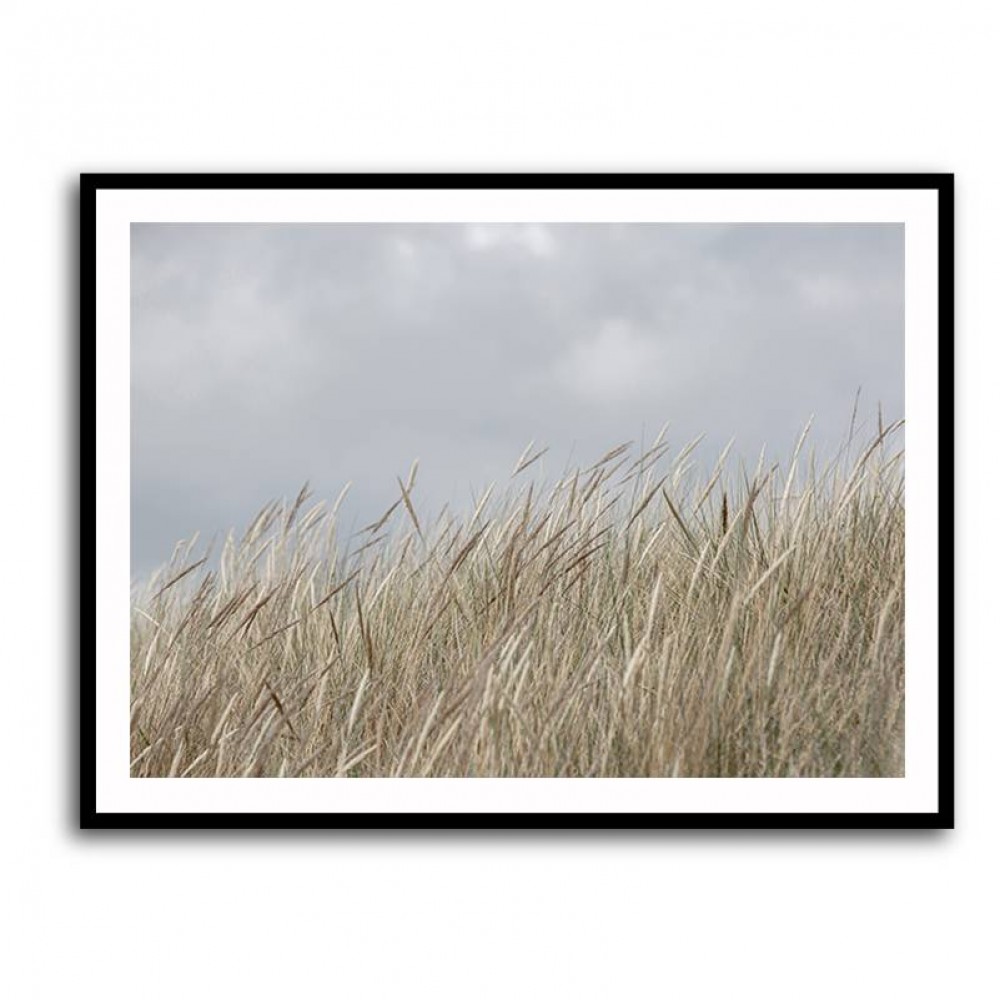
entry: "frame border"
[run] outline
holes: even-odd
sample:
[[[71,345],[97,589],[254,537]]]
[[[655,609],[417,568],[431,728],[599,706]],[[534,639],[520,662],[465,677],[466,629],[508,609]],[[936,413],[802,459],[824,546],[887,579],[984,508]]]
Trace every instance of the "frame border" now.
[[[80,384],[79,449],[81,457],[81,513],[90,518],[90,543],[80,551],[81,632],[79,754],[80,829],[408,830],[488,831],[507,830],[746,830],[953,829],[955,824],[954,541],[954,318],[955,314],[954,173],[400,173],[81,173],[80,178]],[[89,504],[96,504],[96,211],[98,191],[115,189],[323,189],[466,188],[808,189],[936,189],[938,197],[938,378],[939,407],[938,621],[938,804],[936,812],[882,813],[402,813],[148,813],[98,812],[96,800],[96,671],[95,640],[96,592],[88,594],[85,578],[96,566],[96,539]]]

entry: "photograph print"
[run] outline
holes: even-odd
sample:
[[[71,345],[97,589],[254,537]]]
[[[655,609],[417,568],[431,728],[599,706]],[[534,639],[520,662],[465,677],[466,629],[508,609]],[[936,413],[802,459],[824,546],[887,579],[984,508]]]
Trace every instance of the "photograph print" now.
[[[82,177],[83,354],[96,362],[83,407],[96,415],[96,660],[83,663],[81,807],[84,826],[556,827],[951,826],[950,508],[951,176],[941,175],[165,175],[110,175]]]

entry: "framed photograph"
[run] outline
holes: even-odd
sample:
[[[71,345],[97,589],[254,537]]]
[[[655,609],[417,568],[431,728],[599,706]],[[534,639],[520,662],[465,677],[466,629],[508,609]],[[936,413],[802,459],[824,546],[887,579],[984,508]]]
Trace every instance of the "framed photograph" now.
[[[81,688],[81,825],[88,828],[569,829],[706,828],[945,828],[953,826],[953,176],[944,174],[202,174],[81,176],[82,450],[95,471],[96,522],[84,517],[86,577]]]

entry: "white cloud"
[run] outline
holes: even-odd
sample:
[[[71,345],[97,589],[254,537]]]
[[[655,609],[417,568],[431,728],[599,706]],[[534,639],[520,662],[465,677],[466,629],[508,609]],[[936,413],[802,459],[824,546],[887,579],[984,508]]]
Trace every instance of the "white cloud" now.
[[[397,256],[403,259],[408,260],[413,258],[416,252],[416,248],[413,241],[400,236],[395,236],[391,238],[391,245]]]
[[[472,224],[465,227],[465,242],[469,248],[481,252],[504,246],[518,247],[537,257],[546,258],[551,257],[556,253],[557,247],[556,240],[548,226],[538,223],[516,225],[500,224]]]
[[[556,242],[549,228],[543,225],[533,223],[522,228],[520,241],[534,256],[547,257],[553,256],[556,250]]]
[[[797,282],[797,289],[801,298],[808,306],[821,309],[842,308],[855,305],[858,294],[856,287],[837,275],[821,273],[801,276]]]
[[[662,345],[648,335],[641,333],[624,320],[616,319],[605,322],[595,337],[577,344],[556,364],[555,375],[557,382],[576,395],[595,401],[612,402],[626,399],[654,384],[662,370],[664,355]]]

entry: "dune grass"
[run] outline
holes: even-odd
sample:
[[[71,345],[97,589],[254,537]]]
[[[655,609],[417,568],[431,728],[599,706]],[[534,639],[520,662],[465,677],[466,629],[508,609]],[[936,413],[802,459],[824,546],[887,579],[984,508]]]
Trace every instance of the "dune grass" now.
[[[420,519],[414,468],[387,514],[352,537],[342,537],[336,505],[312,504],[307,491],[263,510],[242,537],[230,536],[214,564],[193,559],[194,544],[179,545],[172,562],[131,595],[131,772],[133,776],[420,776],[609,777],[900,776],[903,768],[904,582],[903,453],[892,448],[897,422],[817,471],[799,448],[788,466],[738,467],[724,455],[712,472],[699,472],[690,447],[675,456],[663,438],[639,456],[627,445],[545,487],[535,480],[539,453],[525,452],[504,488],[487,491],[462,519],[445,512],[433,522]]]

